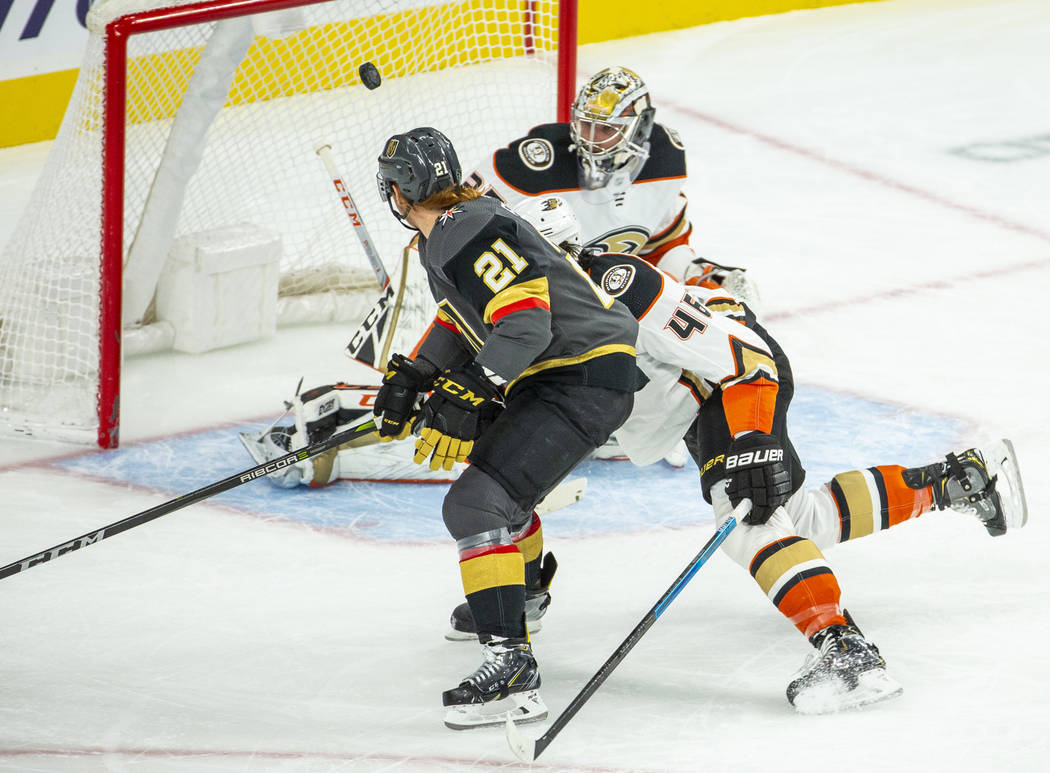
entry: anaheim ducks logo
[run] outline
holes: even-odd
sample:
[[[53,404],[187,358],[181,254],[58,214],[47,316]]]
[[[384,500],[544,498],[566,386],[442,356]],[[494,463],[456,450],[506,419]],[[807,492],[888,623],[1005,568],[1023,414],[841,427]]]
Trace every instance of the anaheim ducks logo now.
[[[540,138],[531,138],[522,142],[518,148],[519,155],[524,164],[532,169],[539,171],[546,170],[552,165],[554,153],[550,142]]]
[[[637,225],[627,227],[608,232],[588,242],[586,246],[599,248],[602,252],[609,252],[635,254],[649,241],[649,233]]]
[[[616,297],[623,293],[630,285],[633,279],[635,272],[635,267],[628,265],[618,265],[606,271],[601,280],[601,288],[611,296]]]

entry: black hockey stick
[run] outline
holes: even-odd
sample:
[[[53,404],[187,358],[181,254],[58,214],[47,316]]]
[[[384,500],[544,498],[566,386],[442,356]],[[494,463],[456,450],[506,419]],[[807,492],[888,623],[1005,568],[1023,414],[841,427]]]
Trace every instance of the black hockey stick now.
[[[690,562],[685,569],[646,615],[556,719],[547,731],[537,739],[525,739],[508,715],[506,726],[507,740],[512,750],[519,759],[526,762],[533,762],[547,747],[618,666],[698,571],[708,560],[736,526],[738,518],[744,517],[750,510],[751,502],[745,498],[735,509],[732,516],[719,527],[697,555]]]
[[[249,469],[121,520],[0,568],[0,579],[7,577],[95,543],[151,521],[162,516],[208,498],[285,467],[318,455],[329,449],[376,431],[374,418],[366,422],[331,436],[326,440],[320,441]]]

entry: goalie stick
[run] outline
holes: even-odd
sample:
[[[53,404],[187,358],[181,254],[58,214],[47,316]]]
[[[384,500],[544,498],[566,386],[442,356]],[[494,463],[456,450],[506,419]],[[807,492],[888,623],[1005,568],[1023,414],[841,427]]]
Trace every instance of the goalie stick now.
[[[323,163],[334,185],[338,195],[359,239],[366,256],[374,271],[381,290],[387,290],[390,285],[390,279],[379,255],[374,246],[363,220],[335,163],[330,144],[321,140],[314,148]]]
[[[318,455],[331,448],[376,431],[374,418],[298,450],[248,469],[179,497],[75,538],[38,553],[31,555],[0,568],[0,579],[16,574],[53,559],[96,543],[180,509],[251,481],[255,480],[284,467]]]
[[[352,336],[346,347],[346,355],[382,372],[386,365],[399,318],[407,281],[409,253],[415,242],[414,238],[403,250],[400,279],[396,299],[391,286],[383,292]],[[388,313],[390,316],[389,325],[386,324]]]
[[[533,762],[547,747],[618,666],[698,571],[707,561],[751,508],[751,500],[744,499],[734,510],[731,516],[721,525],[675,581],[563,711],[544,734],[535,740],[525,738],[509,716],[506,721],[506,736],[511,749],[518,758],[526,762]]]

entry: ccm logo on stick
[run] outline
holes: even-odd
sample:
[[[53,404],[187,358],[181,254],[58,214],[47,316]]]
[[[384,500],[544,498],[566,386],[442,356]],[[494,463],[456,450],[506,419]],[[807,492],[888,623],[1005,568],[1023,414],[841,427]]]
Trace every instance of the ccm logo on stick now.
[[[783,459],[783,449],[766,449],[755,452],[751,451],[729,456],[726,460],[725,466],[727,470],[735,468],[779,461]]]
[[[105,537],[105,529],[102,529],[92,534],[84,536],[42,553],[38,554],[20,562],[20,571],[23,571],[39,563],[51,560],[61,555],[100,541]]]

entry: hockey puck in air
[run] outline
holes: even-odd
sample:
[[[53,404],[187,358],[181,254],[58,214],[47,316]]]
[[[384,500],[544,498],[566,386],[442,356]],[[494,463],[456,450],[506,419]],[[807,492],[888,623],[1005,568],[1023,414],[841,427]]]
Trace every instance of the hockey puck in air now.
[[[377,68],[370,62],[366,62],[358,67],[358,72],[362,82],[369,90],[373,90],[379,87],[381,83],[381,77]]]

